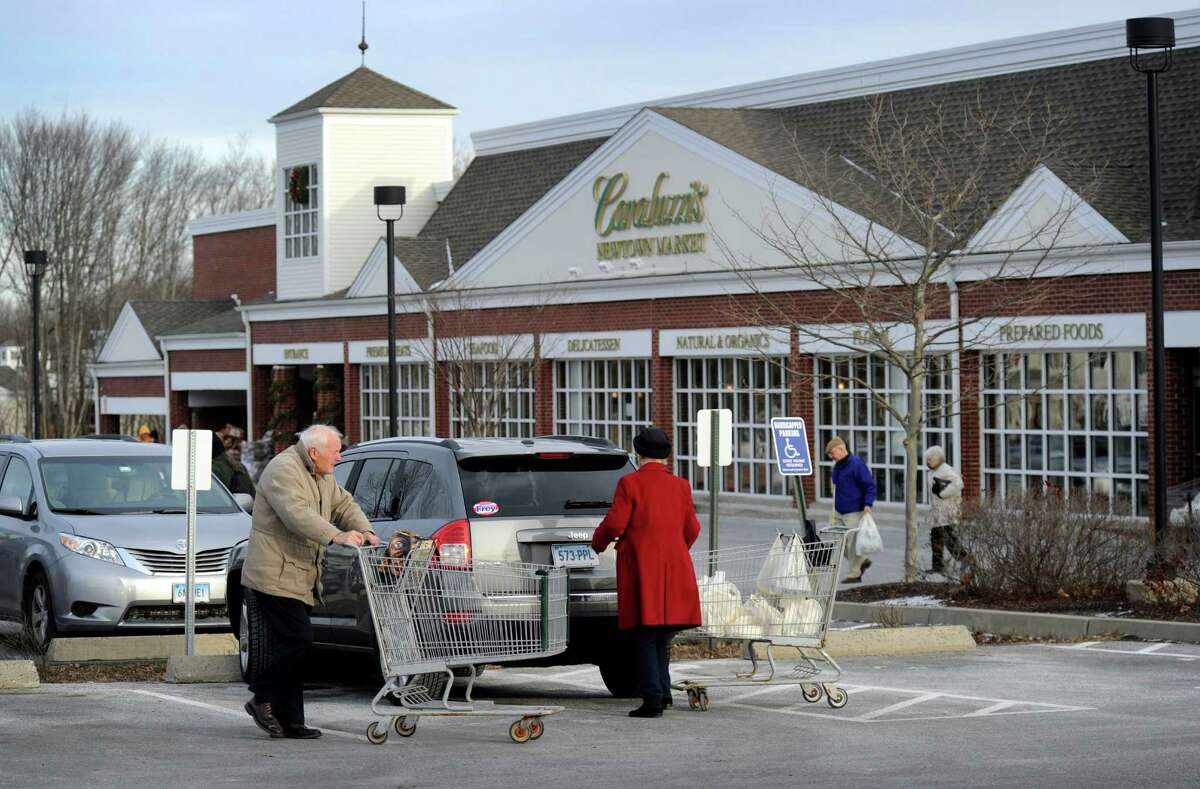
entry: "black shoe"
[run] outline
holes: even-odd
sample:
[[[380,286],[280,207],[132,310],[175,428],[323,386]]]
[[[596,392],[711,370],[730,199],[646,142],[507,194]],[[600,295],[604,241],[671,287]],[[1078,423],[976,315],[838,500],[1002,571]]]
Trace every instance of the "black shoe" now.
[[[322,737],[322,732],[318,729],[308,727],[302,724],[294,724],[284,727],[284,737],[294,739],[316,739]]]
[[[872,563],[870,559],[864,559],[860,572],[860,577],[868,568],[872,566]]]
[[[642,706],[628,713],[629,717],[638,718],[655,718],[662,717],[664,709],[660,706],[653,706],[643,703]]]
[[[271,703],[259,703],[249,700],[244,708],[253,719],[257,726],[273,738],[282,738],[286,736],[282,726],[271,710]]]
[[[842,583],[846,584],[850,584],[861,583],[862,579],[861,576],[855,577],[849,576],[843,579]]]
[[[931,568],[931,572],[935,574],[944,575],[944,567],[941,565],[935,565]]]

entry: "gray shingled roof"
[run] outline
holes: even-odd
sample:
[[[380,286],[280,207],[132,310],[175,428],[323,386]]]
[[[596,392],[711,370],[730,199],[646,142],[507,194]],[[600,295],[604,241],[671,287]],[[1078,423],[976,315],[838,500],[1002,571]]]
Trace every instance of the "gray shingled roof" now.
[[[449,267],[446,254],[446,239],[429,238],[399,237],[395,239],[395,256],[421,289],[425,290],[435,283],[445,279],[449,276]]]
[[[234,303],[230,300],[224,303],[227,308],[223,311],[191,324],[170,330],[168,335],[198,335],[244,333],[245,327]]]
[[[899,91],[889,95],[893,112],[915,118],[928,117],[930,105],[937,103],[960,112],[976,101],[986,108],[1012,104],[1022,96],[1038,107],[1049,107],[1061,126],[1057,133],[1061,149],[1047,165],[1133,242],[1149,240],[1149,229],[1145,79],[1131,70],[1126,57],[1120,57]],[[1159,78],[1163,187],[1167,239],[1200,239],[1200,47],[1175,50],[1173,68]],[[868,110],[867,100],[856,98],[777,110],[787,126],[817,147],[829,145],[854,159],[854,136],[861,133]],[[1028,174],[1015,172],[998,156],[985,200],[998,206]]]
[[[465,264],[484,246],[514,221],[604,142],[606,137],[492,155],[476,157],[418,234],[421,239],[449,239],[453,259],[457,268]]]
[[[162,301],[131,301],[130,304],[144,328],[152,339],[177,333],[183,328],[211,318],[229,310],[232,303],[229,299],[216,300]]]
[[[361,66],[273,116],[271,120],[319,108],[404,109],[423,110],[453,110],[453,106],[382,75],[364,66]]]

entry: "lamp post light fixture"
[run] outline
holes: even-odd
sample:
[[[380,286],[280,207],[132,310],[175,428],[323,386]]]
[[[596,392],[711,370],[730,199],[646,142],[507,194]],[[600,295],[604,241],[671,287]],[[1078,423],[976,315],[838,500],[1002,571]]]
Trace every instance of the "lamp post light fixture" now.
[[[32,439],[40,438],[41,409],[40,404],[40,287],[41,279],[48,266],[48,257],[45,250],[24,250],[24,261],[26,272],[30,282],[32,309],[32,337],[30,366],[32,391],[31,406],[31,425]]]
[[[1134,70],[1147,76],[1151,252],[1152,275],[1151,344],[1153,375],[1153,421],[1154,479],[1152,508],[1155,522],[1155,544],[1162,548],[1169,519],[1167,504],[1165,369],[1162,227],[1157,76],[1170,68],[1175,44],[1174,19],[1161,17],[1130,18],[1126,22],[1126,35],[1130,64]]]
[[[406,202],[406,188],[402,186],[375,186],[374,191],[374,201],[378,218],[386,223],[387,289],[388,359],[389,425],[389,437],[398,437],[398,415],[399,405],[397,384],[398,374],[396,351],[395,267],[394,234],[394,223],[403,216],[403,209]],[[399,210],[396,217],[391,216],[397,206]],[[390,209],[386,217],[381,210],[385,208]]]

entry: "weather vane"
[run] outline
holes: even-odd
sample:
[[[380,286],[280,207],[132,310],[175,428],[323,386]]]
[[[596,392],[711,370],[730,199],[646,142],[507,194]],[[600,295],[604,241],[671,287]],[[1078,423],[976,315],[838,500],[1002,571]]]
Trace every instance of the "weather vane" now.
[[[362,59],[362,65],[365,66],[365,55],[368,48],[368,45],[365,39],[365,0],[362,1],[362,37],[358,46]]]

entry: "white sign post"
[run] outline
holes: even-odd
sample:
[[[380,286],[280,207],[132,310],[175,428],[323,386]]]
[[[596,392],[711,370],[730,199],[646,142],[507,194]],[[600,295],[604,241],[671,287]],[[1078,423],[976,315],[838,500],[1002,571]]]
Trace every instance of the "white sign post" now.
[[[732,420],[732,411],[728,409],[704,409],[698,411],[696,419],[697,431],[696,443],[697,465],[704,468],[709,468],[710,520],[709,549],[714,552],[718,546],[718,492],[721,486],[720,468],[732,465],[732,445],[733,441]],[[711,558],[709,565],[709,576],[715,571],[715,558]]]
[[[172,432],[172,488],[176,490],[186,490],[186,543],[185,654],[191,657],[194,653],[195,619],[195,581],[197,490],[211,490],[212,466],[212,431],[177,429]]]

